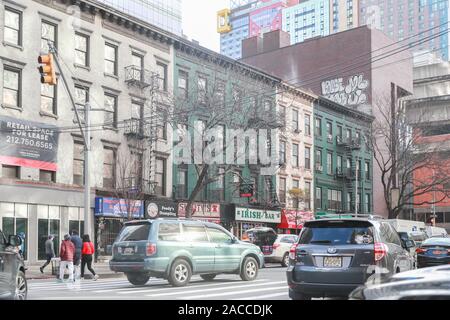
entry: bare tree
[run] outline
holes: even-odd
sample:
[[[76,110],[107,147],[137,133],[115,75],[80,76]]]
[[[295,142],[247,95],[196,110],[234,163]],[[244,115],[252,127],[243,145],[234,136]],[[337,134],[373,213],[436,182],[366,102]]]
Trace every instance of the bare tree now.
[[[383,186],[384,199],[388,209],[390,219],[395,219],[406,210],[419,206],[438,204],[450,196],[450,192],[442,186],[450,182],[450,168],[443,159],[447,157],[444,150],[440,144],[427,143],[425,137],[427,128],[426,111],[414,111],[413,117],[403,101],[392,104],[391,98],[381,97],[376,100],[376,119],[372,127],[372,132],[368,134],[368,142],[374,153],[374,160],[381,172],[380,180]],[[434,193],[434,198],[428,196]],[[431,171],[435,174],[428,175]]]

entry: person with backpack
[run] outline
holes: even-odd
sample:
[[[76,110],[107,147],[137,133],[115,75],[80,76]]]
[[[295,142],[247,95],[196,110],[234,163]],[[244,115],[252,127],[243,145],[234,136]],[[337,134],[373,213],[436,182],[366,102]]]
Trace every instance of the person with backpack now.
[[[90,239],[89,235],[85,234],[87,235],[83,235],[82,257],[81,260],[81,278],[84,278],[84,274],[85,266],[87,265],[88,270],[91,272],[94,277],[94,281],[96,281],[99,277],[95,272],[92,267],[93,256],[95,252],[94,246]]]
[[[64,279],[64,275],[66,267],[69,269],[69,282],[73,282],[74,280],[74,267],[73,263],[75,254],[75,247],[73,243],[71,241],[70,234],[65,234],[64,239],[61,243],[60,252],[60,276],[59,280],[61,283]]]

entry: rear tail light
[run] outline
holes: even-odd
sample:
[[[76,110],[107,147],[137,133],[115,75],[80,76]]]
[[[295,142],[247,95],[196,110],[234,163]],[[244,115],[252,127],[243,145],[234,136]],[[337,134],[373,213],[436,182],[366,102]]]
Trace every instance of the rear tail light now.
[[[291,260],[295,260],[296,258],[296,252],[298,245],[299,244],[295,244],[291,246],[289,253],[289,257]]]
[[[156,244],[147,244],[146,249],[146,256],[151,256],[155,254],[156,252]]]
[[[279,243],[275,243],[274,245],[273,243],[273,248],[274,250],[280,247],[280,244]]]
[[[375,260],[376,262],[380,261],[385,257],[386,257],[388,251],[388,247],[383,243],[375,243],[374,246]]]
[[[417,254],[421,254],[426,252],[427,250],[423,248],[417,248],[416,251]]]

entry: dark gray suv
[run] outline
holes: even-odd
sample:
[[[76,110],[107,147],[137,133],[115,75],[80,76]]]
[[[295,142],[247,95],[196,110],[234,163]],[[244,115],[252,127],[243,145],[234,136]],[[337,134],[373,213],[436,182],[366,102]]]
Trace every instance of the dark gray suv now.
[[[362,218],[332,218],[328,219],[307,222],[302,231],[298,243],[293,246],[290,251],[290,264],[287,270],[287,276],[289,288],[289,296],[295,300],[308,300],[314,297],[347,297],[356,288],[362,285],[370,278],[389,276],[401,272],[413,269],[414,260],[407,249],[415,244],[408,242],[402,242],[397,232],[389,224],[380,219]]]
[[[27,283],[25,275],[25,268],[23,258],[19,251],[19,247],[22,243],[21,237],[15,236],[11,236],[7,239],[0,229],[0,299],[5,299],[26,300],[27,296]]]

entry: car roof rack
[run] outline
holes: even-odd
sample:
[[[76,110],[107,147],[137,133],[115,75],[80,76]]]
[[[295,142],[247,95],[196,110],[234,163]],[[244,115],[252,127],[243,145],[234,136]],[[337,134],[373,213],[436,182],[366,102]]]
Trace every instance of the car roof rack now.
[[[315,219],[319,218],[317,219],[319,220],[323,218],[326,219],[338,219],[353,218],[357,219],[358,218],[365,218],[371,220],[385,220],[385,217],[379,215],[365,214],[345,213],[339,213],[335,214],[328,214],[319,216]]]

